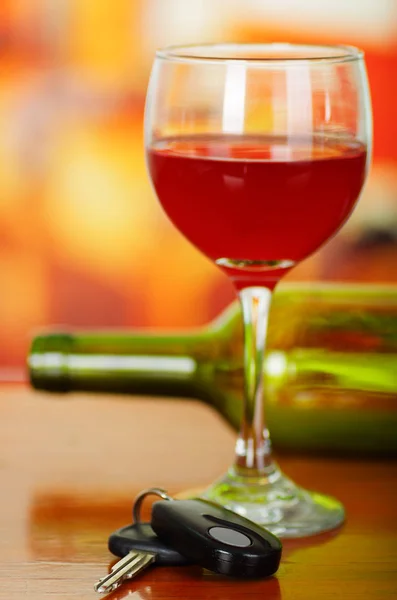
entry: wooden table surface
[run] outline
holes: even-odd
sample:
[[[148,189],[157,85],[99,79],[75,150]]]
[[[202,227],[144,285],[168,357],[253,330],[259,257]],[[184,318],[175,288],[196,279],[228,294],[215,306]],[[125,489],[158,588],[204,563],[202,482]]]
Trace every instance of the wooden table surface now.
[[[0,387],[0,471],[1,479],[0,534],[0,598],[10,600],[32,599],[92,599],[99,597],[93,590],[93,583],[107,571],[113,560],[107,549],[107,536],[112,530],[129,522],[133,496],[142,488],[157,484],[174,493],[187,488],[203,486],[222,473],[231,461],[235,437],[211,410],[198,403],[176,400],[103,397],[76,395],[63,398],[31,392],[25,386],[4,386]],[[276,577],[264,581],[241,582],[214,575],[197,567],[152,568],[108,597],[112,599],[130,597],[136,600],[164,600],[181,598],[230,600],[244,598],[295,600],[364,600],[397,598],[397,466],[395,462],[366,461],[283,456],[278,459],[286,472],[301,483],[335,495],[345,503],[348,516],[347,523],[339,532],[285,543],[282,563]]]

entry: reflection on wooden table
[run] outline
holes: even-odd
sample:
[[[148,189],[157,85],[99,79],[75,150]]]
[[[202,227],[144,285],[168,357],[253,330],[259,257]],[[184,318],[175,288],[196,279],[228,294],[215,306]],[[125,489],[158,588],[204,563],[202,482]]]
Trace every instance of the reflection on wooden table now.
[[[35,394],[23,387],[2,387],[0,391],[0,462],[2,485],[0,520],[0,598],[10,600],[25,598],[95,599],[93,584],[115,561],[107,549],[107,537],[111,531],[130,522],[133,496],[142,488],[155,484],[166,487],[172,494],[190,487],[202,487],[221,473],[231,461],[235,433],[228,430],[215,414],[200,404],[136,399],[132,402],[109,397],[91,400],[81,394],[66,403],[51,396]],[[336,496],[344,502],[348,516],[347,524],[339,531],[305,539],[285,542],[282,563],[277,576],[263,581],[242,582],[215,575],[198,567],[152,568],[108,597],[112,599],[130,597],[136,600],[167,600],[173,598],[258,598],[294,600],[397,597],[397,463],[390,461],[368,461],[280,456],[280,462],[284,470],[302,484]]]

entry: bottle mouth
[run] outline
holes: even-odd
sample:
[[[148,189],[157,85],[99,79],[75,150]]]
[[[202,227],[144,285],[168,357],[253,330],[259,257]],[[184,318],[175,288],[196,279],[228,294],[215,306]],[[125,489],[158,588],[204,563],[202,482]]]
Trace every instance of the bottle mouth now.
[[[340,63],[361,60],[365,53],[356,47],[345,45],[312,45],[281,43],[263,44],[225,43],[223,44],[209,44],[174,46],[167,47],[156,52],[157,58],[170,61],[194,63],[198,62],[205,63],[211,63],[238,62],[266,67],[313,63],[323,64],[328,63]]]
[[[28,374],[30,383],[34,389],[41,390],[63,392],[70,391],[70,383],[68,369],[67,358],[71,350],[72,344],[72,336],[66,333],[47,334],[37,336],[33,339],[28,358]]]

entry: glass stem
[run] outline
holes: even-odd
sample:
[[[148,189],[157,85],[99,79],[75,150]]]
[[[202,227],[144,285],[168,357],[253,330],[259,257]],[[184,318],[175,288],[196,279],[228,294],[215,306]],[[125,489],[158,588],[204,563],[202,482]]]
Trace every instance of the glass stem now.
[[[241,302],[244,325],[244,391],[243,418],[240,432],[236,447],[235,469],[238,474],[252,477],[267,475],[273,471],[275,467],[272,460],[269,434],[265,424],[264,411],[264,358],[268,320],[272,294],[270,290],[264,287],[248,287],[239,291],[239,297]]]

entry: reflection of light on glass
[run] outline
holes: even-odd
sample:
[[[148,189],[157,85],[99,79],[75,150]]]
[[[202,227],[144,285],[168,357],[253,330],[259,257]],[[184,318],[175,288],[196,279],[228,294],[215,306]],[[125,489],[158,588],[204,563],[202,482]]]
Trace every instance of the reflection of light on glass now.
[[[303,135],[312,135],[313,125],[312,94],[312,87],[309,66],[303,65],[292,65],[286,72],[286,77],[287,91],[286,95],[287,101],[287,133],[290,138]]]
[[[224,183],[230,191],[235,192],[243,190],[244,186],[244,181],[242,177],[229,175],[224,175],[223,178]]]
[[[282,352],[278,351],[273,351],[275,352],[270,353],[265,362],[265,367],[266,375],[272,377],[276,378],[281,376],[285,374],[287,368],[288,362],[286,355]]]
[[[54,369],[61,369],[64,363],[64,358],[62,354],[58,352],[48,352],[43,355],[38,354],[34,354],[29,357],[29,366],[33,368],[42,368],[42,367]]]
[[[222,130],[226,133],[240,134],[244,131],[245,113],[246,79],[246,69],[244,64],[235,63],[231,63],[227,65],[225,80],[223,107]]]
[[[193,373],[195,369],[195,362],[192,358],[184,357],[152,356],[118,356],[106,355],[96,356],[92,355],[80,356],[69,356],[68,363],[72,369],[84,369],[88,368],[103,369],[113,369],[129,371],[152,372],[171,373]]]
[[[150,356],[131,356],[95,355],[76,355],[66,356],[60,353],[50,352],[43,354],[33,354],[28,361],[31,368],[41,368],[60,369],[65,365],[69,368],[75,371],[80,370],[93,369],[96,371],[104,371],[108,370],[170,373],[171,376],[177,373],[186,374],[194,373],[196,366],[195,361],[188,357]]]
[[[307,405],[311,403],[314,404],[318,403],[318,396],[310,391],[303,391],[296,393],[294,396],[294,401],[297,403]]]
[[[285,144],[273,144],[270,148],[271,158],[276,161],[287,161],[292,159],[293,155],[293,148]]]
[[[325,111],[324,118],[325,122],[329,122],[331,119],[331,111],[330,96],[328,91],[326,91],[325,96]]]

